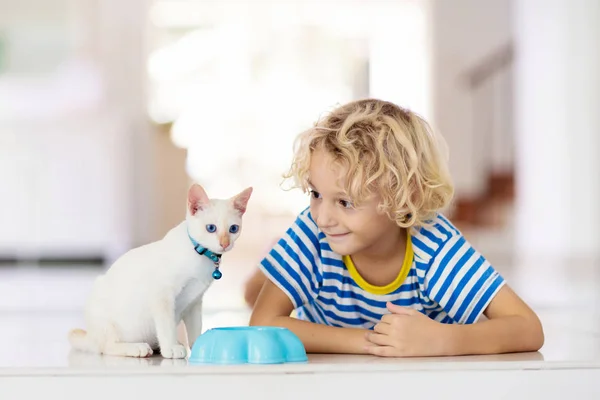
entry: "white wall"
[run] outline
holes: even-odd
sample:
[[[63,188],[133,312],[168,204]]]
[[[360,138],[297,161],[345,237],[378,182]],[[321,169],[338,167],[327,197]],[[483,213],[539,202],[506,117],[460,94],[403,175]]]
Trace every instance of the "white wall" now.
[[[108,0],[27,0],[20,2],[0,0],[0,30],[5,42],[4,71],[0,75],[0,178],[2,195],[0,199],[0,254],[10,256],[91,256],[102,255],[112,258],[127,248],[156,238],[158,231],[154,210],[153,180],[155,152],[152,148],[155,133],[147,124],[144,99],[144,45],[146,0],[124,2]]]
[[[0,205],[0,255],[22,257],[55,256],[110,256],[121,251],[123,244],[129,241],[123,206],[125,182],[121,173],[129,159],[120,141],[123,136],[118,123],[107,118],[88,119],[66,120],[24,121],[0,124],[0,179],[2,190]]]
[[[517,48],[519,56],[516,63],[517,97],[518,183],[516,245],[521,255],[541,259],[574,258],[578,260],[600,256],[600,112],[600,9],[600,3],[595,0],[573,0],[568,2],[559,0],[518,0],[515,12]]]

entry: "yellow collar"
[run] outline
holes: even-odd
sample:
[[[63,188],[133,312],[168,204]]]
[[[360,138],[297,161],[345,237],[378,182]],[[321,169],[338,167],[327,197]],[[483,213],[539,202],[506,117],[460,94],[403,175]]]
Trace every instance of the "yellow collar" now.
[[[368,283],[360,274],[356,268],[350,256],[343,256],[343,261],[351,276],[358,285],[359,287],[368,292],[377,295],[383,295],[391,293],[398,289],[402,284],[406,278],[410,270],[413,259],[413,251],[410,232],[407,230],[407,238],[405,255],[402,267],[397,277],[390,283],[384,286],[378,286]]]

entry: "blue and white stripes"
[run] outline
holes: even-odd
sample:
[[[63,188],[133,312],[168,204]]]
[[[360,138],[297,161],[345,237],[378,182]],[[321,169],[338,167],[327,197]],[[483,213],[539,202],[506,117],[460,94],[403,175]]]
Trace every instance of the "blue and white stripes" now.
[[[357,273],[350,261],[332,251],[324,235],[315,224],[308,209],[301,213],[293,224],[260,264],[262,270],[290,299],[297,311],[297,317],[313,322],[335,326],[371,328],[387,313],[386,302],[390,301],[395,304],[419,310],[431,318],[444,323],[471,323],[476,322],[495,295],[505,282],[484,257],[475,250],[446,218],[438,214],[431,227],[411,229],[407,252],[407,259],[400,273],[405,274],[397,286],[384,293],[365,286],[364,281]]]

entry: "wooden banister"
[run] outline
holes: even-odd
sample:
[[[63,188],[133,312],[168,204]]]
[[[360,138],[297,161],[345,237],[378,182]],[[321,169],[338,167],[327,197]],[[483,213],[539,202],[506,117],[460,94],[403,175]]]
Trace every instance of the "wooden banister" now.
[[[474,66],[468,69],[464,74],[465,80],[467,84],[471,89],[475,89],[499,72],[508,66],[513,62],[514,54],[514,47],[512,42],[509,42],[495,50],[483,58]]]

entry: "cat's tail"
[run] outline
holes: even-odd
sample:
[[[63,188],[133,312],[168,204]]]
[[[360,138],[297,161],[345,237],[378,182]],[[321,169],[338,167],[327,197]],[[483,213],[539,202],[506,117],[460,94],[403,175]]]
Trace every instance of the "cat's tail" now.
[[[91,339],[86,331],[81,329],[74,329],[69,332],[68,337],[70,343],[73,349],[81,351],[88,352],[98,353],[99,349],[96,343]]]

